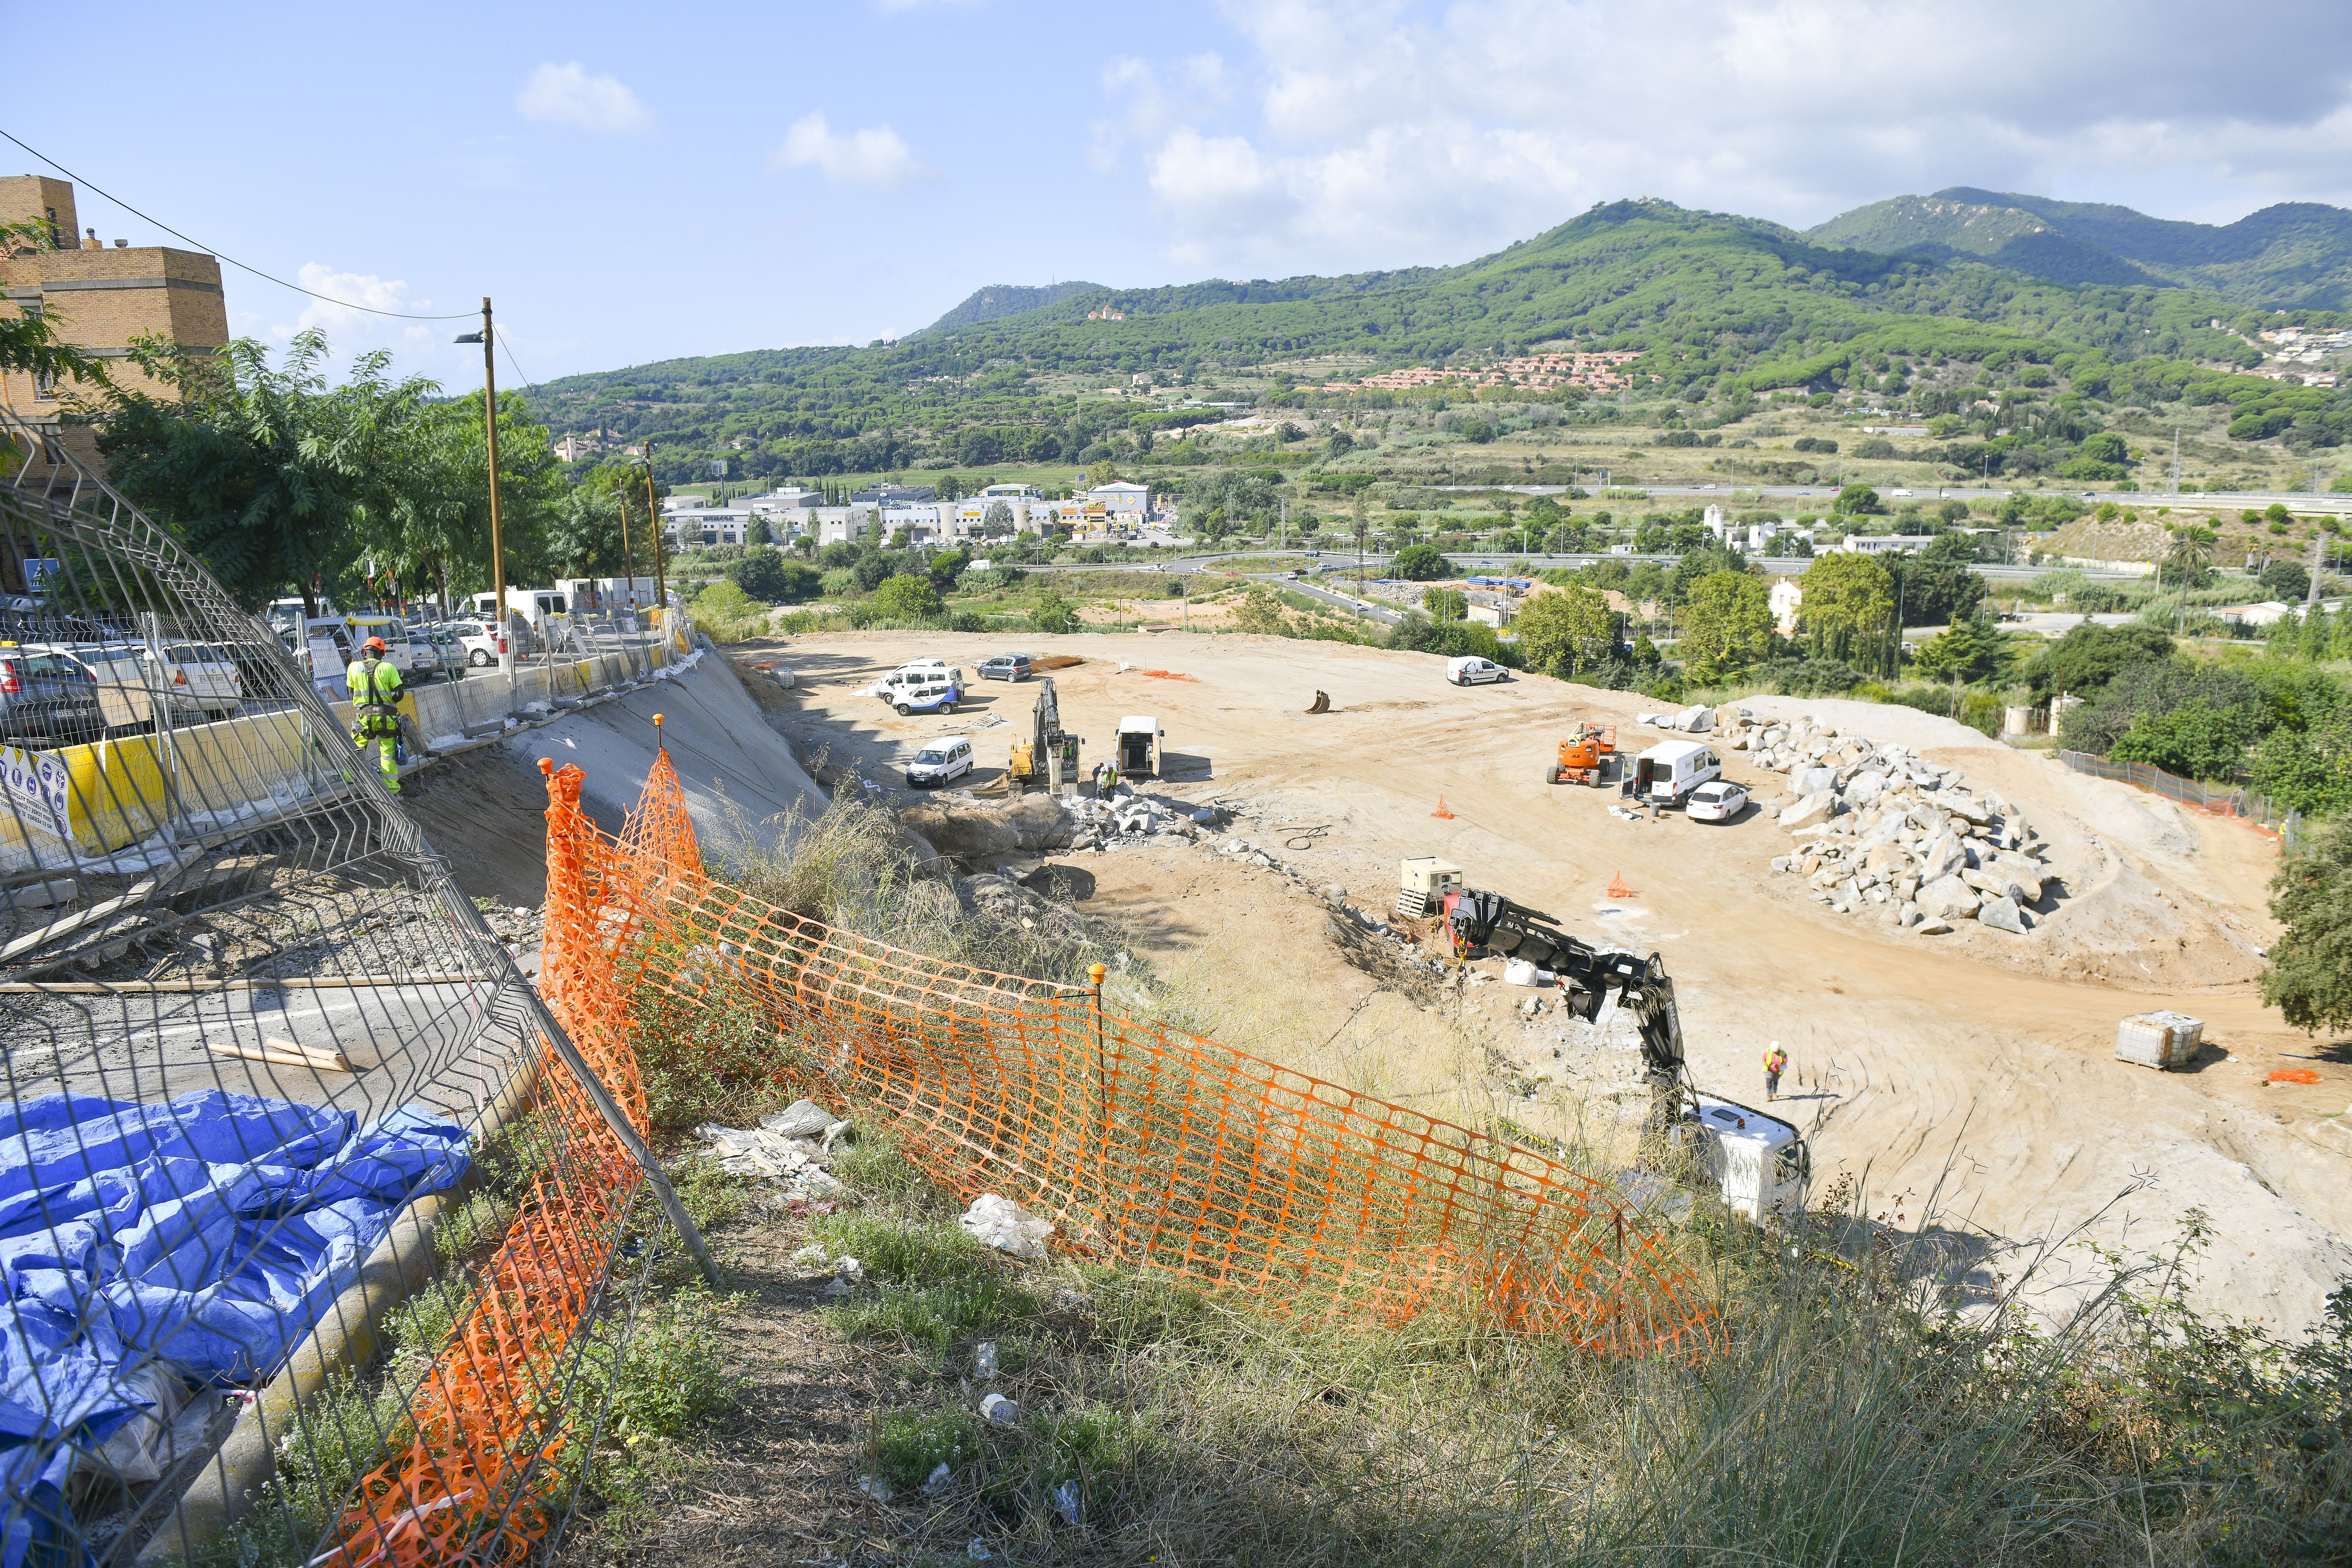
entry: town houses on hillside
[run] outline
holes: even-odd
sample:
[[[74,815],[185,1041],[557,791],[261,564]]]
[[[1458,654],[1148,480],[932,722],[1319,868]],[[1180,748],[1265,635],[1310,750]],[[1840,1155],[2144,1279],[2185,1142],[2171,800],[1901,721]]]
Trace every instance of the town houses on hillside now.
[[[1572,384],[1597,391],[1620,389],[1630,384],[1619,367],[1640,355],[1628,350],[1585,353],[1554,353],[1518,356],[1475,367],[1441,368],[1416,366],[1366,376],[1359,383],[1337,382],[1326,384],[1324,391],[1345,391],[1357,389],[1401,390],[1434,385],[1512,385],[1536,390]]]

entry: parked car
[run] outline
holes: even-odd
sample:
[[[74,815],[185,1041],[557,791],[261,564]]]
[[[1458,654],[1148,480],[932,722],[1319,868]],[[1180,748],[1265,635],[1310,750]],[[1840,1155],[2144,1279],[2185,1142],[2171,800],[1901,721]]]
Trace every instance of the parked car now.
[[[897,688],[891,705],[903,716],[920,711],[953,712],[960,695],[957,684],[947,671],[915,672]]]
[[[233,717],[241,710],[244,679],[231,651],[223,645],[205,643],[166,644],[161,650],[160,661],[150,652],[151,681],[168,697],[178,712],[193,709],[209,718]]]
[[[469,662],[467,649],[446,623],[429,623],[411,626],[410,640],[417,668],[422,672],[437,673],[454,681],[462,675]]]
[[[1685,814],[1694,821],[1728,822],[1737,818],[1748,806],[1749,796],[1744,788],[1728,781],[1717,779],[1700,785],[1690,793]]]
[[[1021,652],[992,657],[980,662],[975,669],[980,679],[1001,679],[1014,683],[1026,679],[1033,673],[1030,657]]]
[[[0,643],[0,739],[49,744],[70,744],[101,739],[105,730],[96,677],[90,669],[65,652]]]
[[[473,621],[447,622],[448,630],[458,645],[467,664],[475,668],[496,665],[498,658],[494,627],[488,623]]]
[[[1460,688],[1475,684],[1509,679],[1509,670],[1501,665],[1477,656],[1463,656],[1449,659],[1446,678]]]
[[[969,775],[973,766],[973,751],[970,740],[959,738],[950,741],[938,742],[924,746],[905,770],[908,786],[914,788],[943,785],[958,777]]]

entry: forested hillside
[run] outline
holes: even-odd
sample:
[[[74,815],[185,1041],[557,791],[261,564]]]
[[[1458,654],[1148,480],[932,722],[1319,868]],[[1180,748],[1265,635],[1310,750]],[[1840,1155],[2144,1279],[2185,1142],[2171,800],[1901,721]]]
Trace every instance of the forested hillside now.
[[[1960,258],[1901,257],[1819,244],[1775,224],[1644,201],[1603,205],[1543,235],[1459,267],[1126,290],[1080,287],[1032,309],[992,314],[1019,290],[984,289],[936,326],[905,341],[860,348],[767,350],[576,376],[532,389],[532,403],[556,431],[598,428],[657,441],[666,479],[708,478],[718,459],[738,479],[1075,458],[1108,431],[1161,431],[1216,416],[1117,405],[1100,395],[1145,374],[1158,388],[1227,394],[1209,401],[1328,403],[1290,390],[1331,376],[1412,364],[1468,365],[1550,346],[1633,351],[1636,396],[1703,402],[1782,388],[1846,386],[1858,364],[1884,377],[1890,356],[1963,362],[2167,361],[2177,390],[2197,368],[2255,363],[2247,334],[2269,317],[2198,289],[2151,284],[2062,284]]]
[[[1934,260],[1971,258],[2056,282],[2172,286],[2210,291],[2243,307],[2340,310],[2352,306],[2352,213],[2315,203],[2278,204],[2225,226],[2155,218],[2126,207],[1953,187],[1926,197],[1906,195],[1856,208],[1806,232],[1817,243]]]

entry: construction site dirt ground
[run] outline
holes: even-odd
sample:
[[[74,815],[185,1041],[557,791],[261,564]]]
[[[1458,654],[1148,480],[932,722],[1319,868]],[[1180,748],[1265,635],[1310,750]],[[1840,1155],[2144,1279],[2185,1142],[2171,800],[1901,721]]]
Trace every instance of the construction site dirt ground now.
[[[1751,711],[1811,714],[1845,732],[1909,744],[2003,794],[2045,839],[2058,884],[2024,937],[1975,926],[1925,937],[1832,912],[1767,863],[1791,843],[1760,805],[1729,825],[1611,816],[1615,793],[1538,782],[1558,739],[1577,720],[1616,721],[1624,751],[1664,738],[1633,725],[1644,699],[1535,678],[1458,690],[1437,657],[1257,637],[836,634],[730,647],[767,720],[824,779],[863,778],[868,799],[907,805],[901,764],[929,736],[971,735],[983,804],[1031,720],[1034,684],[975,683],[956,714],[898,716],[864,689],[897,663],[934,655],[966,668],[1008,648],[1084,660],[1055,672],[1065,728],[1085,738],[1091,769],[1122,715],[1151,713],[1166,731],[1164,779],[1142,782],[1145,793],[1235,814],[1203,839],[1017,860],[1066,867],[1087,912],[1115,918],[1165,982],[1164,1016],[1302,1070],[1458,1119],[1516,1123],[1605,1147],[1639,1108],[1630,1037],[1601,1040],[1555,1012],[1523,1020],[1525,991],[1473,984],[1455,1000],[1351,957],[1320,890],[1343,886],[1354,906],[1386,912],[1402,857],[1437,855],[1596,944],[1661,953],[1676,982],[1692,1079],[1702,1089],[1759,1104],[1761,1058],[1776,1040],[1792,1058],[1777,1110],[1811,1141],[1817,1192],[1843,1173],[1863,1183],[1871,1212],[1982,1240],[1983,1267],[2013,1274],[2040,1243],[2042,1287],[2067,1300],[2105,1273],[2087,1243],[2154,1257],[2177,1239],[2191,1210],[2211,1217],[2215,1241],[2195,1267],[2199,1301],[2281,1331],[2305,1327],[2352,1268],[2352,1044],[2291,1031],[2256,994],[2276,844],[2243,823],[2200,815],[1909,709],[1834,700],[1753,698]],[[2165,1007],[2205,1019],[2207,1046],[2189,1070],[2160,1073],[2114,1059],[2118,1019]],[[1303,885],[1216,849],[1238,836],[1301,873]],[[1769,802],[1786,784],[1726,751],[1727,773]],[[2315,1068],[2317,1087],[2268,1084],[2278,1068]],[[759,674],[780,663],[796,678],[787,691]],[[1319,689],[1332,710],[1305,712]]]

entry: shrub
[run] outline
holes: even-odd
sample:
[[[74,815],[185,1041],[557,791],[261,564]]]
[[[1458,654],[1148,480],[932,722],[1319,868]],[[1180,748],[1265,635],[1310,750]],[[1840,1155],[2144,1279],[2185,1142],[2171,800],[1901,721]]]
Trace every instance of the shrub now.
[[[1398,552],[1391,562],[1391,570],[1393,575],[1408,580],[1423,581],[1445,578],[1454,574],[1454,567],[1438,550],[1427,543],[1412,543]]]
[[[875,590],[870,607],[877,616],[905,620],[919,620],[936,617],[943,612],[944,606],[938,592],[928,576],[903,574],[887,578]]]
[[[1031,628],[1043,634],[1064,634],[1080,630],[1081,625],[1075,607],[1058,595],[1049,590],[1030,614]]]

